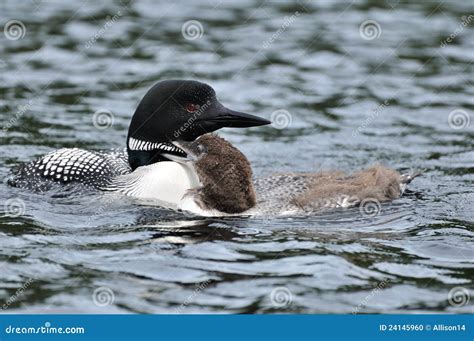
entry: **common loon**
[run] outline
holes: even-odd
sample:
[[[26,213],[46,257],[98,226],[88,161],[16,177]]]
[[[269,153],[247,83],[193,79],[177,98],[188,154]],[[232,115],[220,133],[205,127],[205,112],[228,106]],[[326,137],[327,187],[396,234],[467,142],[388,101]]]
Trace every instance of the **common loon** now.
[[[419,173],[411,175],[402,175],[396,171],[380,165],[375,165],[369,168],[350,175],[337,171],[331,171],[315,173],[298,173],[278,174],[253,180],[251,166],[248,160],[240,151],[227,141],[213,134],[204,134],[192,142],[177,142],[176,145],[186,153],[186,157],[174,155],[170,157],[196,173],[200,184],[188,189],[179,203],[178,208],[203,216],[242,215],[296,215],[313,213],[332,208],[358,206],[366,203],[373,204],[396,199],[402,195],[406,187]]]
[[[107,153],[73,148],[64,148],[49,153],[35,161],[21,165],[14,177],[7,182],[13,186],[34,189],[43,189],[54,183],[68,184],[77,183],[103,190],[116,191],[132,196],[144,198],[151,198],[172,203],[182,197],[187,189],[198,184],[198,178],[183,165],[170,160],[170,156],[179,157],[186,157],[186,153],[176,145],[174,141],[192,141],[201,135],[225,127],[248,127],[270,124],[268,120],[255,116],[231,110],[225,107],[217,100],[215,91],[208,85],[200,82],[188,80],[165,80],[157,83],[147,92],[139,104],[132,118],[128,133],[126,149]]]

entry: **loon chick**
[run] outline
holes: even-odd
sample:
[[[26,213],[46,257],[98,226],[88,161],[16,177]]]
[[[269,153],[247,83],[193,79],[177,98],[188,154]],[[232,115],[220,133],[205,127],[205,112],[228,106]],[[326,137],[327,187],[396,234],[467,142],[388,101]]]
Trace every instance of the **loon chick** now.
[[[132,118],[129,128],[126,149],[110,153],[91,151],[75,148],[65,148],[49,153],[35,161],[22,165],[14,177],[7,182],[13,186],[40,190],[52,182],[65,183],[78,183],[100,189],[122,192],[129,195],[169,200],[168,194],[173,195],[174,185],[182,186],[176,192],[183,191],[196,183],[196,178],[180,165],[170,161],[167,155],[186,157],[185,152],[172,143],[178,140],[191,141],[203,134],[225,127],[248,127],[269,124],[270,121],[251,115],[231,110],[223,106],[217,99],[214,89],[208,85],[200,82],[188,80],[167,80],[156,83],[145,95],[139,104]],[[149,187],[153,189],[150,194],[146,192]],[[135,175],[127,178],[130,173]]]
[[[179,208],[201,215],[214,216],[234,214],[255,215],[295,215],[319,212],[326,209],[340,207],[355,207],[369,201],[389,201],[400,197],[409,183],[418,175],[402,175],[396,171],[379,165],[375,165],[352,175],[337,171],[331,171],[315,173],[298,173],[278,174],[252,181],[252,171],[248,159],[234,146],[222,138],[212,134],[199,136],[194,142],[178,142],[177,146],[186,152],[186,158],[170,156],[175,160],[194,168],[202,186],[188,190],[180,203]]]

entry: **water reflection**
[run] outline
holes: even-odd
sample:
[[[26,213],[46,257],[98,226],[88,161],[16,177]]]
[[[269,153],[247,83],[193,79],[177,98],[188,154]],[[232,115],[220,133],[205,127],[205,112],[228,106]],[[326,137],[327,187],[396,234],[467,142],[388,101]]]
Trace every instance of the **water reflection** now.
[[[290,113],[285,128],[266,127],[221,132],[250,158],[256,177],[279,171],[313,171],[336,168],[349,171],[380,162],[401,170],[421,169],[425,173],[412,184],[410,193],[394,203],[383,205],[380,216],[363,218],[357,209],[331,212],[309,217],[203,219],[129,200],[72,190],[32,193],[0,185],[2,202],[16,198],[25,204],[21,215],[0,217],[0,302],[8,300],[18,288],[28,283],[23,296],[8,307],[7,312],[188,313],[337,312],[472,312],[472,299],[465,305],[450,305],[449,293],[456,285],[473,291],[473,234],[472,191],[474,150],[472,73],[472,25],[464,27],[452,42],[444,41],[470,16],[469,2],[452,0],[448,3],[383,1],[270,3],[250,0],[232,3],[213,1],[157,4],[152,1],[114,1],[78,3],[4,1],[0,5],[0,21],[20,20],[25,26],[25,35],[17,40],[0,35],[0,113],[2,117],[0,174],[6,180],[11,168],[61,146],[94,149],[123,148],[130,118],[144,92],[157,80],[168,78],[194,78],[211,84],[226,105],[270,118],[275,111]],[[114,124],[106,130],[94,129],[92,118],[99,108],[114,113]],[[114,301],[99,307],[93,300],[94,291],[105,287],[113,292]],[[459,127],[448,117],[455,110],[469,114]],[[196,30],[183,34],[184,23],[197,19]],[[368,20],[376,20],[375,31],[365,31]],[[283,301],[275,301],[276,293],[283,294]]]

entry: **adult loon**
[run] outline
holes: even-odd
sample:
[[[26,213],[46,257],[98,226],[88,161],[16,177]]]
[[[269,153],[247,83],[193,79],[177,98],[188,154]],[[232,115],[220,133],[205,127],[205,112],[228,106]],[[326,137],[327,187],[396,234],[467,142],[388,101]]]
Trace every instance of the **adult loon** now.
[[[173,202],[180,198],[188,188],[194,186],[198,180],[196,176],[181,164],[171,161],[169,156],[186,157],[186,153],[174,144],[175,141],[192,141],[201,135],[225,127],[248,127],[269,124],[268,120],[255,116],[231,110],[225,107],[217,100],[215,91],[208,85],[200,82],[188,80],[165,80],[157,83],[147,92],[139,104],[132,118],[129,128],[126,149],[107,153],[73,148],[64,148],[51,152],[35,161],[22,165],[8,183],[13,186],[34,189],[43,189],[53,183],[78,183],[103,190],[116,191],[133,196]]]
[[[204,134],[192,142],[177,142],[176,145],[186,153],[186,157],[174,155],[170,157],[195,172],[199,180],[199,185],[188,189],[179,203],[178,208],[203,216],[242,215],[296,215],[313,213],[335,207],[351,207],[368,204],[372,205],[398,198],[402,195],[406,187],[418,174],[402,175],[394,170],[378,165],[374,166],[351,175],[338,171],[331,171],[316,173],[297,173],[279,174],[254,180],[252,178],[252,171],[249,161],[240,151],[227,141],[213,134]]]

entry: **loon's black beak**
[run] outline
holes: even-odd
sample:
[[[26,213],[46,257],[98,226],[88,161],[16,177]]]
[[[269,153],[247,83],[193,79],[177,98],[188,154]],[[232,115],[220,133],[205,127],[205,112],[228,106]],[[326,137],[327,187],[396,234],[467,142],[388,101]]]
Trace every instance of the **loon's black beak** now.
[[[204,112],[202,116],[197,119],[196,123],[200,125],[205,131],[210,132],[225,127],[249,127],[266,125],[271,123],[270,121],[256,116],[231,110],[227,108],[220,103],[216,102]]]

